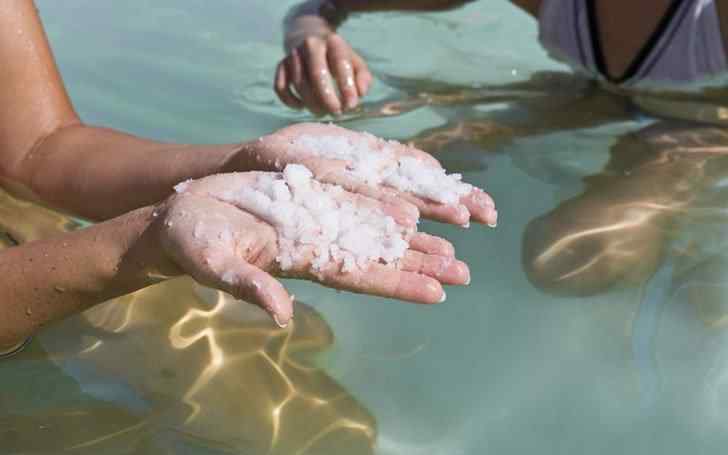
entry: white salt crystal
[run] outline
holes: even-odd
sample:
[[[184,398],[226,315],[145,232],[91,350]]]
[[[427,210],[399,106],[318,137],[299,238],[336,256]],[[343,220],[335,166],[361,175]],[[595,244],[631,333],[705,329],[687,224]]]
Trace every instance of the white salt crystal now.
[[[331,260],[341,264],[342,271],[349,272],[366,267],[368,263],[394,264],[402,258],[409,247],[408,239],[412,232],[396,223],[393,218],[385,214],[378,208],[356,206],[344,197],[344,192],[340,187],[317,182],[310,171],[302,165],[288,165],[282,173],[259,173],[253,183],[241,188],[216,192],[213,196],[248,211],[271,224],[277,230],[279,253],[277,260],[282,270],[288,270],[304,259],[304,254],[312,252],[311,266],[316,272],[327,266]],[[225,231],[214,234],[220,242],[233,244],[232,232]],[[199,223],[195,228],[194,236],[203,235],[211,237]],[[189,185],[184,185],[180,191],[185,191]]]
[[[473,189],[472,185],[462,182],[460,174],[447,174],[442,168],[410,156],[399,156],[394,150],[402,145],[394,141],[385,141],[363,132],[364,139],[355,141],[344,136],[301,135],[293,140],[292,145],[317,156],[344,161],[347,163],[347,171],[351,177],[360,182],[373,186],[384,185],[444,204],[456,204],[464,196],[470,193]]]
[[[183,193],[187,189],[189,185],[192,180],[188,178],[188,180],[181,182],[174,187],[174,190],[178,193]]]

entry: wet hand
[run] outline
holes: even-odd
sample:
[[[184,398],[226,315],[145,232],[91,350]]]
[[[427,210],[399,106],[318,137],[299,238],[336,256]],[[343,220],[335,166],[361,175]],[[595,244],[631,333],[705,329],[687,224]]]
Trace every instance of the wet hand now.
[[[411,191],[404,191],[385,184],[373,185],[356,178],[352,171],[352,161],[340,156],[336,158],[322,156],[307,148],[302,139],[313,138],[341,139],[353,144],[366,146],[371,154],[385,156],[382,162],[394,161],[388,165],[397,166],[397,160],[409,157],[414,158],[436,169],[442,169],[441,164],[431,155],[418,149],[394,142],[385,142],[369,134],[349,130],[333,125],[310,123],[304,123],[291,126],[247,144],[228,166],[228,171],[239,169],[256,169],[280,171],[288,164],[302,164],[312,171],[316,179],[322,182],[335,184],[357,193],[386,202],[407,201],[411,206],[412,216],[418,216],[417,212],[426,218],[448,223],[467,226],[471,221],[496,226],[498,214],[493,199],[481,189],[475,187],[467,194],[462,195],[456,203],[441,203]]]
[[[371,261],[365,266],[347,270],[340,261],[331,258],[322,265],[312,266],[317,255],[313,249],[303,249],[302,254],[294,255],[292,263],[283,271],[278,259],[281,253],[278,232],[272,224],[244,209],[229,199],[229,195],[255,185],[255,179],[264,173],[219,174],[191,182],[159,207],[154,228],[166,253],[178,268],[203,284],[220,289],[263,308],[283,327],[289,322],[293,313],[293,299],[275,276],[300,278],[318,282],[328,287],[422,303],[437,303],[444,300],[443,284],[461,285],[470,282],[468,266],[455,258],[453,246],[444,239],[416,232],[416,219],[408,218],[406,204],[386,203],[342,190],[337,197],[355,206],[379,210],[392,218],[409,233],[409,247],[399,261],[389,265]]]
[[[345,40],[335,33],[324,36],[310,36],[304,39],[302,43],[293,49],[278,65],[275,76],[274,88],[279,98],[288,106],[295,109],[307,108],[316,115],[333,114],[340,114],[344,111],[355,108],[359,103],[359,99],[366,94],[372,81],[372,76],[365,62],[350,46]]]

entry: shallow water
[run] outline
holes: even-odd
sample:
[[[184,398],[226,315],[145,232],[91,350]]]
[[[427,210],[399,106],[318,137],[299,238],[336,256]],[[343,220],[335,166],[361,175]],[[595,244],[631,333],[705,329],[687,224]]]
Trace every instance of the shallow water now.
[[[446,304],[427,308],[329,290],[306,283],[286,283],[301,302],[291,331],[278,330],[256,309],[182,279],[142,291],[46,330],[22,355],[0,366],[0,452],[14,454],[86,453],[123,454],[410,454],[717,453],[728,441],[728,302],[724,284],[728,261],[725,249],[724,159],[720,155],[721,131],[656,122],[629,109],[624,99],[595,89],[546,57],[535,40],[535,24],[504,2],[478,2],[460,11],[435,15],[376,15],[350,20],[343,32],[367,57],[378,78],[365,107],[341,121],[345,126],[420,144],[471,182],[486,187],[499,204],[500,227],[463,229],[424,222],[422,229],[448,237],[471,267],[473,282],[468,288],[449,288]],[[39,5],[72,98],[85,120],[162,139],[195,142],[228,142],[254,137],[307,117],[280,107],[269,87],[274,66],[280,56],[280,20],[291,2],[235,1],[198,2],[174,0],[116,2],[39,0]],[[0,218],[17,242],[76,227],[71,220],[2,195]]]

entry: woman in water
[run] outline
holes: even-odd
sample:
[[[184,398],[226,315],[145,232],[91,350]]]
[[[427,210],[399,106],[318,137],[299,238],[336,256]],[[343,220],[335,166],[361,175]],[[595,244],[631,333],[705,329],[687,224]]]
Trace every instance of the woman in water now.
[[[0,3],[0,167],[0,185],[7,191],[102,223],[67,234],[9,248],[0,252],[0,353],[12,352],[41,327],[94,305],[178,275],[187,274],[208,285],[216,287],[264,308],[283,327],[292,319],[292,298],[271,274],[282,274],[276,266],[277,246],[275,229],[248,213],[205,196],[170,195],[176,183],[225,172],[258,170],[277,171],[288,163],[305,162],[322,181],[347,185],[349,189],[377,198],[397,217],[413,221],[418,211],[400,195],[415,205],[424,216],[463,225],[470,220],[494,224],[496,215],[491,199],[479,190],[451,205],[436,204],[388,189],[357,187],[345,180],[336,161],[293,154],[280,140],[308,132],[307,125],[288,128],[259,140],[230,145],[182,145],[157,142],[82,123],[72,107],[55,64],[33,0],[7,0]],[[444,299],[441,283],[464,284],[470,279],[466,264],[452,260],[452,245],[441,239],[422,234],[415,237],[399,270],[385,269],[375,264],[360,272],[343,273],[334,264],[317,274],[301,263],[296,277],[318,281],[326,286],[432,304]],[[183,211],[192,220],[217,216],[233,234],[236,250],[203,251],[189,225],[170,223],[171,217]],[[224,277],[205,259],[210,253],[222,260],[235,276]],[[357,133],[334,129],[330,132],[358,140]]]
[[[538,20],[540,41],[552,56],[570,65],[578,72],[599,80],[613,88],[639,90],[642,86],[653,83],[695,82],[728,70],[728,63],[724,49],[728,39],[728,3],[724,0],[657,0],[653,2],[633,2],[625,0],[511,0],[519,7]],[[372,78],[365,62],[335,30],[351,13],[390,11],[443,11],[464,5],[474,0],[309,0],[294,8],[286,19],[285,47],[288,53],[277,68],[274,86],[279,98],[291,108],[307,108],[317,114],[331,113],[336,114],[356,107],[369,88]]]

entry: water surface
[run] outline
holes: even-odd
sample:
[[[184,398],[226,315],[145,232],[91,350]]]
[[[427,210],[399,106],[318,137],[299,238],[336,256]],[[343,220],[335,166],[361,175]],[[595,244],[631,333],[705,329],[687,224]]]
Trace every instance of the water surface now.
[[[421,229],[450,238],[471,267],[473,282],[468,288],[448,288],[448,303],[428,308],[329,290],[306,283],[286,283],[301,302],[292,331],[277,330],[255,309],[183,279],[136,293],[47,330],[24,355],[0,365],[0,445],[5,453],[204,454],[414,454],[715,453],[728,443],[728,347],[726,320],[723,184],[720,131],[659,122],[629,109],[626,100],[596,89],[548,58],[537,44],[535,23],[505,2],[480,2],[446,14],[376,15],[352,19],[342,31],[367,58],[378,79],[364,108],[341,121],[348,127],[418,144],[494,196],[499,205],[500,227],[462,229],[426,222]],[[282,108],[270,89],[273,69],[282,55],[280,21],[292,2],[167,0],[116,2],[39,0],[39,6],[71,96],[84,120],[160,139],[191,142],[232,142],[255,137],[308,117]],[[2,219],[20,242],[73,226],[69,220],[2,195]]]

